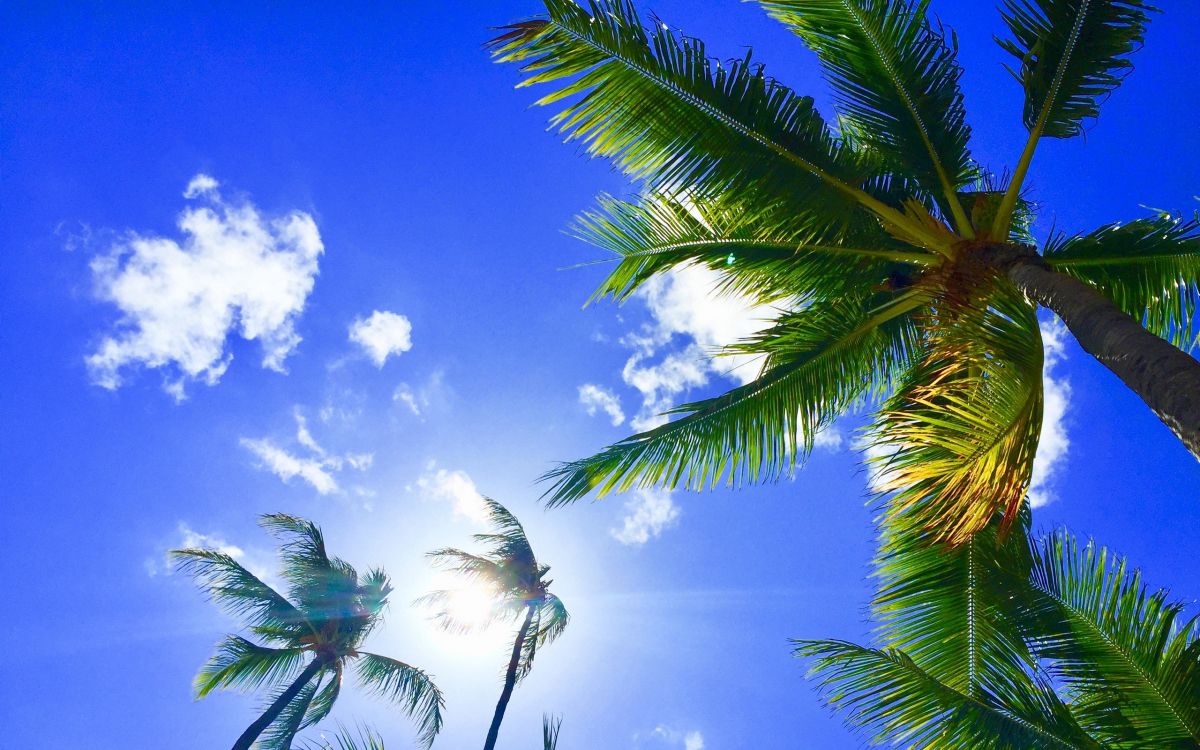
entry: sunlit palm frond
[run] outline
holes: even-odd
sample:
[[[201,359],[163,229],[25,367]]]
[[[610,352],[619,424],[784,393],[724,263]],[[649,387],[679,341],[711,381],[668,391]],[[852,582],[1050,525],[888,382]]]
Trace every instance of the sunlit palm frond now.
[[[570,617],[562,601],[553,594],[546,594],[536,606],[529,632],[523,643],[517,670],[517,681],[521,680],[531,671],[534,659],[539,649],[557,639],[563,632],[569,623]]]
[[[661,426],[628,438],[587,459],[560,465],[543,478],[552,481],[547,495],[550,506],[573,502],[596,488],[599,496],[637,486],[685,487],[698,490],[715,485],[724,478],[730,485],[774,479],[793,467],[812,450],[815,435],[870,390],[910,362],[914,347],[912,313],[928,300],[919,291],[909,289],[874,307],[852,301],[804,309],[788,319],[789,337],[762,337],[764,348],[771,339],[770,366],[757,380],[714,398],[680,406],[671,411],[684,416]],[[740,350],[754,350],[753,341]]]
[[[676,199],[652,194],[632,203],[602,196],[599,210],[585,213],[577,219],[573,229],[576,236],[619,257],[618,264],[593,295],[593,300],[609,296],[622,301],[650,278],[667,269],[688,264],[699,264],[721,273],[721,290],[752,296],[760,303],[783,299],[801,299],[811,296],[836,297],[847,290],[882,283],[892,266],[913,267],[932,264],[938,256],[890,241],[882,232],[872,237],[843,236],[823,237],[811,219],[781,203],[773,204],[740,195],[726,194],[713,199]]]
[[[1043,402],[1042,381],[1043,355],[1040,332],[1033,308],[1012,289],[998,284],[986,307],[946,303],[937,314],[942,317],[933,325],[929,356],[911,371],[909,380],[879,413],[872,438],[884,457],[875,461],[880,493],[892,493],[886,504],[889,514],[922,518],[942,542],[958,546],[985,527],[999,511],[1009,524],[1016,516],[1029,485],[1041,427]]]
[[[749,57],[722,62],[709,58],[701,40],[679,36],[660,22],[646,29],[629,0],[589,0],[586,10],[570,0],[545,0],[548,17],[507,26],[491,46],[498,61],[523,63],[524,85],[556,83],[558,87],[537,102],[546,106],[570,100],[552,120],[569,140],[580,140],[591,154],[611,159],[624,172],[668,194],[684,189],[696,194],[711,195],[750,187],[771,195],[800,197],[813,215],[824,216],[830,226],[853,222],[859,204],[899,225],[914,224],[860,188],[869,175],[855,155],[840,146],[807,96],[802,98],[772,79]]]
[[[1180,748],[1200,746],[1200,626],[1196,618],[1183,622],[1184,606],[1169,600],[1167,591],[1149,592],[1137,570],[1131,570],[1127,561],[1092,543],[1081,545],[1065,531],[1057,531],[1034,547],[1033,585],[1036,620],[1031,624],[1029,639],[1037,655],[1047,661],[1055,677],[1065,685],[1082,723],[1094,727],[1110,748]]]
[[[279,649],[260,646],[239,636],[226,636],[218,645],[216,651],[204,665],[194,679],[194,687],[197,699],[202,698],[215,689],[253,690],[265,686],[275,686],[295,676],[304,660],[305,652],[299,648],[285,648]]]
[[[796,654],[811,660],[810,676],[816,677],[827,704],[845,715],[846,724],[867,734],[872,744],[900,746],[917,750],[1025,750],[1032,748],[1064,750],[1098,750],[1102,747],[1077,726],[1066,707],[1048,686],[1039,685],[1033,690],[1000,697],[992,695],[974,695],[940,681],[899,650],[868,648],[841,641],[797,641]]]
[[[472,535],[475,541],[487,547],[492,560],[503,562],[501,568],[502,578],[496,582],[505,588],[520,587],[523,582],[536,576],[538,572],[538,563],[522,526],[515,516],[500,503],[490,498],[483,498],[490,524],[496,531]]]
[[[1142,44],[1152,6],[1141,0],[1003,0],[1002,14],[1011,36],[999,41],[1002,48],[1017,59],[1016,67],[1009,69],[1025,89],[1024,124],[1031,132],[1054,138],[1072,137],[1081,134],[1085,120],[1097,118],[1100,105],[1132,68],[1129,58]]]
[[[1035,659],[1022,639],[1020,599],[1013,596],[1024,586],[1031,563],[1027,543],[1029,512],[1024,511],[1005,540],[999,535],[1004,518],[999,515],[984,529],[956,548],[947,548],[920,519],[888,518],[882,522],[874,575],[878,587],[873,602],[874,619],[878,622],[878,642],[904,652],[927,674],[966,696],[1005,695],[1036,689],[1028,677]]]
[[[320,687],[320,675],[305,685],[300,691],[284,708],[277,718],[263,732],[255,746],[259,750],[291,750],[293,742],[297,734],[312,723],[307,720],[311,704]],[[277,694],[270,699],[273,701]]]
[[[274,640],[283,641],[303,635],[309,631],[304,614],[283,596],[247,570],[230,555],[210,549],[180,549],[171,551],[170,555],[178,570],[196,579],[213,601],[232,614],[246,620],[248,624],[274,635]]]
[[[860,144],[882,155],[899,172],[915,179],[940,205],[961,231],[970,232],[970,223],[956,192],[977,174],[968,150],[970,132],[958,83],[962,72],[956,61],[956,42],[927,20],[927,0],[759,0],[767,12],[791,28],[816,53],[836,93],[841,116],[853,126]]]
[[[1046,245],[1044,257],[1051,267],[1093,285],[1125,312],[1141,322],[1149,330],[1185,350],[1194,347],[1200,339],[1200,318],[1196,315],[1200,300],[1200,222],[1195,219],[1185,221],[1165,214],[1122,224],[1108,225],[1086,235],[1052,238]]]
[[[356,668],[358,677],[367,688],[379,696],[396,703],[402,707],[408,716],[417,722],[419,743],[426,748],[430,747],[442,725],[442,712],[445,706],[444,698],[429,676],[421,670],[399,661],[363,651],[357,659]]]
[[[324,679],[319,690],[315,693],[310,703],[305,720],[305,726],[313,726],[328,717],[340,695],[343,681],[344,671],[343,661],[338,661],[324,673]]]

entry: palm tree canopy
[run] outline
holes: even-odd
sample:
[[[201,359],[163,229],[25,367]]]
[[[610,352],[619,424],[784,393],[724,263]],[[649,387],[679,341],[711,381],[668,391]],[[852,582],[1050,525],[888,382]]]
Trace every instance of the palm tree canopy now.
[[[427,553],[434,564],[459,575],[473,584],[482,586],[494,595],[492,608],[484,623],[461,622],[445,607],[436,612],[435,619],[445,629],[465,631],[497,621],[513,621],[532,611],[529,635],[523,642],[517,669],[518,681],[528,674],[538,649],[558,638],[569,624],[569,614],[564,604],[549,588],[553,581],[546,577],[551,567],[538,561],[521,524],[501,503],[489,498],[484,498],[493,531],[473,535],[473,539],[486,550],[481,554],[474,554],[455,548],[444,548]],[[445,605],[451,596],[451,591],[433,591],[417,601],[432,606]]]
[[[1006,543],[998,543],[999,518],[969,542],[950,552],[928,544],[929,531],[891,521],[885,527],[877,571],[876,615],[881,624],[876,648],[838,641],[799,641],[797,653],[810,659],[811,671],[830,705],[844,713],[847,723],[868,733],[874,743],[921,748],[1192,748],[1200,746],[1200,624],[1163,590],[1151,592],[1125,560],[1092,543],[1081,545],[1065,531],[1057,531],[1036,542],[1028,540],[1028,513],[1024,511]]]
[[[1028,244],[1032,207],[1019,196],[1038,140],[1076,136],[1128,70],[1154,9],[1139,0],[1005,0],[1000,11],[1009,34],[1000,44],[1021,62],[1012,70],[1025,91],[1028,143],[1008,184],[998,184],[972,159],[954,35],[928,19],[926,0],[760,0],[760,4],[815,52],[836,97],[836,128],[805,98],[768,76],[750,54],[731,60],[712,59],[701,41],[678,33],[657,19],[646,26],[629,0],[545,0],[546,16],[505,27],[491,45],[497,61],[520,63],[524,85],[550,88],[536,103],[556,109],[551,124],[591,155],[606,158],[641,185],[638,197],[628,202],[607,197],[575,222],[574,234],[612,254],[616,265],[593,297],[624,300],[654,274],[691,263],[720,273],[720,291],[747,294],[780,310],[771,327],[728,351],[763,355],[759,378],[722,395],[675,407],[672,421],[548,472],[550,505],[637,487],[702,488],[774,480],[792,471],[812,451],[814,435],[843,413],[869,402],[881,405],[873,439],[887,445],[899,495],[894,512],[920,511],[942,541],[960,545],[1000,511],[1011,526],[1028,486],[1042,418],[1041,339],[1032,303],[985,260],[985,249],[1000,243]],[[1200,231],[1168,215],[1047,241],[1038,261],[1095,288],[1157,335],[1188,348],[1200,338]]]
[[[346,561],[328,555],[321,529],[311,521],[284,514],[263,515],[259,523],[279,541],[280,581],[286,588],[286,595],[254,575],[228,554],[208,549],[181,549],[170,552],[179,570],[192,576],[207,592],[211,600],[242,621],[265,646],[238,635],[226,636],[193,682],[198,699],[216,689],[267,690],[271,703],[310,665],[321,663],[314,676],[266,731],[259,745],[266,750],[286,750],[297,732],[326,718],[339,696],[347,662],[356,661],[357,674],[365,687],[401,705],[417,721],[421,742],[427,747],[440,729],[443,697],[428,675],[415,667],[360,650],[361,645],[380,621],[392,588],[385,572],[376,568],[361,575]]]

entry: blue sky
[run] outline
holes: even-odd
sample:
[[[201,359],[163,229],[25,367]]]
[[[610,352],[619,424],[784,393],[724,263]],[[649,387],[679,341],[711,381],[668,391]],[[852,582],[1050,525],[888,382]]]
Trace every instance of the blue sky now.
[[[513,69],[492,65],[481,47],[491,26],[537,12],[537,2],[328,7],[228,4],[205,7],[8,3],[0,12],[0,247],[0,346],[5,360],[0,451],[6,512],[0,531],[7,669],[0,687],[0,726],[7,746],[48,748],[210,748],[228,744],[253,718],[254,700],[226,693],[193,703],[189,681],[217,638],[235,625],[164,564],[165,549],[191,542],[236,547],[248,566],[271,569],[270,541],[254,525],[258,513],[284,511],[318,520],[335,551],[359,566],[385,565],[398,590],[373,648],[433,671],[450,701],[440,747],[474,747],[485,732],[499,687],[505,632],[470,641],[439,634],[408,602],[435,584],[424,551],[469,542],[475,491],[501,499],[522,518],[575,620],[515,694],[500,747],[534,745],[543,711],[564,714],[563,748],[853,748],[861,744],[818,704],[787,644],[788,637],[865,638],[872,536],[865,477],[852,446],[858,420],[844,420],[793,482],[699,495],[647,493],[543,512],[535,479],[556,461],[576,458],[621,437],[658,407],[734,384],[743,371],[708,365],[696,353],[754,328],[754,310],[705,298],[707,279],[692,274],[665,280],[625,306],[581,306],[605,269],[562,269],[600,256],[561,231],[599,193],[632,190],[604,162],[588,161],[550,135]],[[1064,414],[1045,441],[1037,527],[1064,524],[1130,555],[1151,581],[1190,599],[1200,594],[1200,561],[1194,550],[1200,468],[1139,401],[1063,336],[1049,386]],[[1164,0],[1136,69],[1083,140],[1043,145],[1030,177],[1040,236],[1139,217],[1146,206],[1192,211],[1200,185],[1193,50],[1200,5]],[[1011,164],[1023,140],[1018,87],[1000,67],[999,18],[988,3],[932,3],[959,34],[976,159],[998,171]],[[668,0],[642,5],[729,57],[750,44],[776,77],[828,103],[814,60],[782,29],[749,4]],[[372,722],[396,748],[408,746],[413,731],[396,711],[348,690],[334,717]]]

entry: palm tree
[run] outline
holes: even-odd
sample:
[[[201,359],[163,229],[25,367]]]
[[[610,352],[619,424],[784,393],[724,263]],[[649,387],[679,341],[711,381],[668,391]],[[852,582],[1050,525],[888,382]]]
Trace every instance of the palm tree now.
[[[679,35],[658,19],[647,29],[629,0],[545,0],[546,16],[506,26],[491,46],[496,60],[522,63],[523,85],[551,85],[538,104],[557,107],[551,124],[640,183],[639,196],[629,202],[607,197],[577,220],[575,234],[615,255],[616,265],[594,295],[622,301],[656,273],[693,263],[720,272],[723,291],[744,293],[779,310],[770,327],[730,351],[763,356],[762,372],[751,384],[672,410],[677,419],[549,472],[551,505],[638,486],[699,488],[776,479],[806,457],[819,430],[866,399],[879,404],[873,439],[898,451],[889,463],[890,513],[921,509],[941,541],[960,545],[1000,511],[1011,525],[1028,487],[1042,418],[1042,349],[1035,311],[1042,304],[1060,315],[1082,346],[1138,393],[1193,454],[1200,458],[1200,363],[1184,351],[1200,339],[1200,222],[1160,214],[1074,236],[1050,236],[1037,248],[1029,230],[1033,207],[1021,197],[1034,151],[1042,139],[1076,137],[1128,71],[1153,9],[1141,0],[1002,0],[1008,36],[1000,45],[1018,61],[1012,72],[1024,88],[1027,143],[1008,182],[994,179],[971,158],[954,36],[927,19],[927,0],[760,0],[760,4],[814,50],[836,95],[836,128],[827,124],[812,103],[769,77],[751,56],[725,61],[710,58],[701,40]]]
[[[1063,530],[1032,543],[1027,540],[1028,513],[1024,513],[1015,533],[1002,545],[997,538],[998,521],[958,549],[948,552],[909,537],[920,530],[885,531],[877,575],[881,582],[874,609],[881,622],[878,648],[839,641],[799,641],[797,654],[812,659],[812,670],[829,704],[846,714],[847,724],[869,733],[871,742],[917,748],[1080,748],[1200,748],[1200,626],[1196,617],[1184,621],[1185,606],[1170,601],[1166,591],[1148,592],[1138,571],[1096,544],[1081,545]]]
[[[245,621],[249,631],[267,646],[237,635],[226,636],[195,678],[196,697],[202,698],[215,689],[270,690],[271,699],[263,712],[234,743],[233,750],[247,750],[262,735],[259,745],[264,750],[287,750],[298,732],[328,716],[339,695],[345,671],[353,662],[360,682],[369,690],[400,705],[418,724],[422,746],[429,747],[442,725],[443,696],[428,674],[401,661],[360,650],[363,641],[379,623],[392,587],[384,571],[375,567],[362,576],[344,560],[328,557],[321,529],[310,521],[283,514],[262,515],[259,524],[280,540],[281,580],[288,587],[286,596],[257,577],[226,553],[210,549],[178,549],[171,553],[179,569],[195,578],[214,601]]]
[[[451,548],[435,550],[427,555],[438,565],[463,576],[474,585],[485,587],[495,598],[485,623],[464,622],[447,606],[453,595],[451,591],[435,591],[422,598],[423,603],[443,607],[435,616],[443,628],[462,631],[497,621],[520,622],[505,672],[503,687],[485,742],[484,750],[493,750],[506,709],[516,684],[530,672],[537,650],[560,636],[568,624],[569,615],[562,601],[548,589],[553,581],[546,577],[551,567],[538,562],[520,523],[504,506],[494,500],[484,498],[494,532],[473,535],[474,540],[488,548],[482,556]]]

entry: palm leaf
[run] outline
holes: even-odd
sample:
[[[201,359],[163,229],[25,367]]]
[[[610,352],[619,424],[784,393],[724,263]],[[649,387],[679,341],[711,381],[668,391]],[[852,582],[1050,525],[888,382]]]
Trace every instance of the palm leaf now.
[[[1044,257],[1051,267],[1095,286],[1125,312],[1141,322],[1149,330],[1185,350],[1194,347],[1200,338],[1200,321],[1195,314],[1200,300],[1200,220],[1182,221],[1165,214],[1124,224],[1108,225],[1086,235],[1053,239],[1047,243]]]
[[[385,746],[381,735],[369,727],[360,726],[355,734],[351,733],[349,729],[339,724],[338,728],[331,740],[322,735],[320,742],[310,740],[305,743],[305,750],[385,750]]]
[[[556,750],[557,744],[562,722],[562,716],[551,716],[545,713],[543,716],[543,750]]]
[[[1002,281],[997,283],[984,310],[976,303],[947,300],[939,311],[940,319],[931,323],[930,355],[911,371],[909,380],[878,415],[873,440],[888,456],[876,463],[882,466],[877,489],[882,493],[894,493],[888,501],[888,514],[920,516],[943,542],[958,546],[980,530],[1000,511],[1008,523],[1015,519],[1028,487],[1041,428],[1043,354],[1040,333],[1033,307]]]
[[[792,351],[777,349],[770,354],[772,366],[753,382],[718,397],[678,407],[672,411],[684,417],[626,439],[589,458],[561,465],[544,476],[552,482],[547,494],[550,506],[576,501],[595,488],[600,495],[637,486],[685,487],[698,490],[715,484],[725,476],[730,485],[776,478],[813,449],[813,436],[877,384],[908,363],[914,346],[910,313],[926,301],[926,297],[911,289],[874,308],[848,301],[804,309],[790,318],[791,337],[764,336],[761,340],[786,341]]]
[[[728,194],[715,198],[675,199],[658,195],[647,196],[634,203],[601,196],[599,211],[585,213],[576,220],[573,230],[578,237],[617,256],[620,262],[594,294],[592,300],[609,296],[621,302],[652,276],[668,269],[690,263],[701,264],[722,274],[724,291],[753,296],[758,302],[802,298],[818,293],[826,297],[838,297],[838,291],[881,283],[892,267],[932,265],[938,256],[895,243],[883,233],[824,238],[809,217],[794,212],[784,203],[765,203],[741,194]]]
[[[588,12],[570,0],[545,0],[548,17],[507,26],[491,46],[498,61],[523,63],[524,85],[558,82],[559,88],[537,101],[543,106],[571,100],[552,120],[568,140],[581,140],[590,154],[610,159],[623,171],[659,192],[710,195],[751,188],[779,196],[802,196],[808,213],[825,217],[830,226],[852,223],[859,204],[894,225],[928,237],[922,227],[861,189],[870,173],[856,156],[839,145],[807,96],[802,98],[767,76],[749,56],[723,63],[709,58],[701,41],[676,35],[662,24],[644,28],[630,0],[589,0]]]
[[[953,217],[960,231],[971,234],[970,223],[956,192],[976,176],[968,148],[970,134],[958,81],[962,72],[955,59],[957,50],[940,29],[935,29],[927,19],[928,0],[759,0],[767,12],[787,25],[816,53],[836,93],[841,115],[854,129],[863,145],[881,155],[902,174],[913,177],[924,190],[936,196],[944,211]]]
[[[532,669],[534,659],[538,650],[557,639],[567,627],[570,617],[562,601],[554,594],[546,594],[536,607],[529,631],[522,645],[522,650],[518,662],[517,681],[524,679]]]
[[[294,676],[304,660],[305,652],[298,648],[277,649],[260,646],[240,636],[226,636],[218,645],[217,649],[193,680],[197,699],[205,697],[213,690],[229,688],[241,690],[253,690],[263,686],[276,686]]]
[[[357,660],[357,675],[367,688],[384,698],[399,704],[409,716],[417,722],[419,733],[419,742],[424,748],[429,748],[442,726],[442,711],[445,706],[444,698],[429,676],[421,670],[399,661],[367,652],[361,652]]]
[[[1167,591],[1148,592],[1139,571],[1130,570],[1126,561],[1091,543],[1081,546],[1067,533],[1061,530],[1046,537],[1035,549],[1031,584],[1039,596],[1032,599],[1036,616],[1028,638],[1038,656],[1049,661],[1053,674],[1065,684],[1082,724],[1095,727],[1109,748],[1190,748],[1200,745],[1200,627],[1196,618],[1182,623],[1183,605],[1169,601]]]
[[[173,549],[170,554],[178,570],[195,578],[206,590],[210,598],[230,613],[244,619],[257,630],[261,629],[264,635],[271,635],[277,640],[286,640],[300,636],[309,631],[305,615],[283,596],[251,573],[229,555],[210,549]]]
[[[275,720],[264,731],[254,746],[260,750],[290,750],[296,735],[312,723],[306,720],[311,704],[319,688],[321,677],[319,676],[307,684],[283,709]]]
[[[797,641],[797,655],[811,659],[810,676],[816,677],[825,700],[833,709],[845,712],[847,724],[868,734],[872,744],[887,744],[915,749],[960,750],[1026,750],[1030,748],[1098,750],[1101,746],[1089,738],[1072,720],[1070,714],[1048,687],[1042,686],[1032,692],[1003,697],[972,695],[936,679],[901,651],[872,649],[840,641]]]

